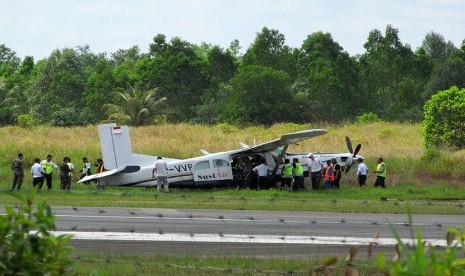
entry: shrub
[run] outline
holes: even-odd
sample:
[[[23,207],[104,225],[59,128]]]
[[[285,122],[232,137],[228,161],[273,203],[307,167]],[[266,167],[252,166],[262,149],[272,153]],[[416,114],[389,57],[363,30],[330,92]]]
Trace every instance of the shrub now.
[[[365,124],[369,123],[380,122],[381,121],[377,114],[370,112],[368,113],[363,113],[363,114],[356,117],[356,123]]]
[[[412,247],[405,244],[394,230],[393,231],[398,243],[396,247],[396,254],[392,263],[388,264],[383,253],[378,256],[377,265],[380,270],[386,275],[465,275],[465,259],[463,255],[465,252],[465,228],[459,229],[450,228],[447,230],[446,241],[447,247],[443,250],[439,250],[426,243],[422,240],[421,231],[418,229],[416,237],[412,235],[412,240],[416,240],[416,244]],[[411,228],[411,232],[414,233],[411,215],[409,215],[409,224]]]
[[[72,236],[68,235],[54,236],[49,232],[55,228],[54,221],[50,206],[44,203],[45,202],[33,207],[32,202],[33,194],[26,199],[24,199],[17,195],[13,195],[24,203],[18,207],[14,208],[5,205],[6,216],[0,216],[0,275],[59,275],[71,273],[71,267],[73,263],[70,256],[72,248],[67,245]]]
[[[459,89],[455,86],[448,89],[450,90],[441,91],[431,97],[431,99],[424,105],[425,117],[423,122],[424,132],[424,143],[426,148],[437,147],[452,149],[465,149],[465,133],[463,130],[465,127],[465,88]]]
[[[18,125],[23,128],[29,128],[36,124],[35,123],[35,122],[31,115],[27,114],[22,114],[18,116]]]

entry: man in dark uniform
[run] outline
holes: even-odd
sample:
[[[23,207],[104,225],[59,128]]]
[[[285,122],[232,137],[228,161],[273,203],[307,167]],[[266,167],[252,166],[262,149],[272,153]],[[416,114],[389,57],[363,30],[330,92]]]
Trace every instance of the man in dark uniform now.
[[[11,187],[11,191],[15,190],[20,191],[24,177],[24,171],[23,154],[19,153],[17,159],[12,162],[11,168],[14,174],[13,183]]]

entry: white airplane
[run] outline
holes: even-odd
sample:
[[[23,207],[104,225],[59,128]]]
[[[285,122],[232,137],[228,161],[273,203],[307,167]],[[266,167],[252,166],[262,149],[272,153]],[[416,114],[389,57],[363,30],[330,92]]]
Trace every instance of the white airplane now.
[[[312,129],[286,134],[278,139],[250,147],[244,143],[240,143],[243,148],[224,152],[212,153],[201,150],[204,155],[188,159],[173,159],[162,157],[168,164],[168,180],[171,187],[200,187],[225,186],[239,184],[232,166],[233,160],[265,160],[267,165],[273,170],[270,178],[279,180],[283,160],[289,158],[291,162],[294,157],[299,159],[304,169],[304,175],[308,177],[308,154],[286,153],[288,146],[295,143],[327,133],[325,129]],[[83,182],[98,179],[99,186],[126,186],[149,187],[157,186],[157,181],[152,176],[153,165],[157,157],[133,153],[131,145],[128,126],[118,126],[114,124],[106,124],[98,126],[103,161],[107,171],[82,178],[79,182]],[[314,156],[323,161],[334,158],[344,167],[349,168],[353,164],[353,160],[359,157],[357,153],[361,146],[359,145],[354,153],[349,149],[350,153],[314,153]],[[347,138],[349,146],[351,141]]]

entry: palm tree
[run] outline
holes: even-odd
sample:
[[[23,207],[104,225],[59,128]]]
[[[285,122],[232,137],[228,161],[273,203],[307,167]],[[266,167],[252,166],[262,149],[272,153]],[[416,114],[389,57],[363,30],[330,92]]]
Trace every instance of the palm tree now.
[[[144,90],[130,86],[130,89],[124,92],[118,92],[117,95],[119,103],[115,104],[106,104],[103,106],[105,113],[108,117],[107,122],[116,122],[122,124],[126,123],[135,126],[139,126],[145,124],[154,122],[154,117],[162,113],[161,110],[161,104],[167,99],[164,97],[155,100],[157,95],[158,88],[148,89],[150,90]]]

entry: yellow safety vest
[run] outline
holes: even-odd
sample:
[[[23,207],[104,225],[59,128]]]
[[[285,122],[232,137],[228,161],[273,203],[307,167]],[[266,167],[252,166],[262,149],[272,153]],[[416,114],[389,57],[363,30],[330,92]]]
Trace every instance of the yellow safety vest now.
[[[296,166],[293,170],[293,174],[296,176],[303,176],[303,168],[301,164],[300,163],[296,163],[295,166]]]
[[[382,177],[386,177],[386,164],[383,162],[377,165],[377,175]],[[379,172],[381,169],[384,164],[384,170],[383,172]]]
[[[282,177],[285,178],[292,178],[292,172],[293,168],[291,164],[287,163],[288,164],[284,164],[284,168]]]
[[[68,166],[70,170],[69,175],[71,177],[74,170],[75,169],[74,164],[70,163],[67,163]]]
[[[53,163],[51,162],[52,161],[48,162],[45,160],[44,159],[41,163],[43,170],[45,174],[50,174],[52,173],[54,169],[53,167]]]

